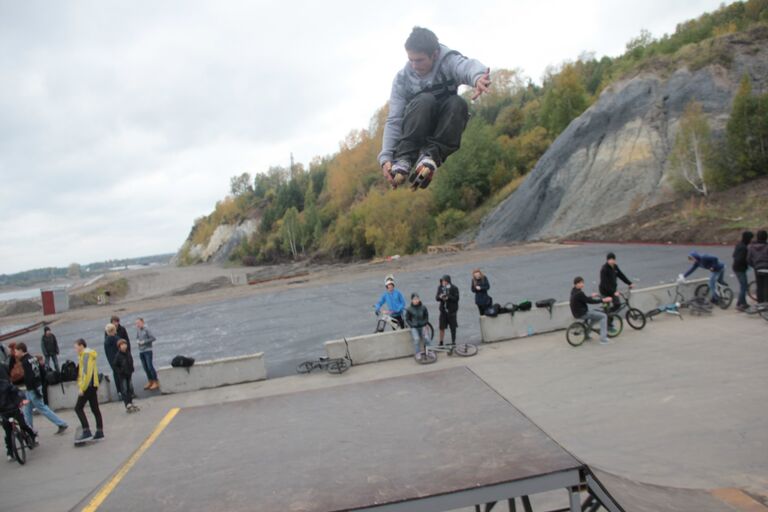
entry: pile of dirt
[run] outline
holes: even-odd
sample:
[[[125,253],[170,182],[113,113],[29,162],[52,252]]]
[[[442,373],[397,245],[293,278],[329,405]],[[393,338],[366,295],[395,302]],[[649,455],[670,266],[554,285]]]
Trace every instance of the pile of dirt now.
[[[713,243],[732,244],[739,239],[742,231],[747,230],[768,229],[768,177],[746,183],[725,191],[712,194],[708,197],[690,197],[661,204],[632,215],[628,215],[610,223],[568,236],[566,240],[581,241],[680,243],[692,244],[701,243]]]
[[[176,296],[181,296],[199,293],[233,286],[230,278],[225,276],[221,276],[204,282],[198,282],[172,292],[171,295]]]
[[[0,304],[0,317],[3,317],[21,314],[34,313],[41,311],[42,307],[39,301],[33,300],[15,300],[1,303]]]

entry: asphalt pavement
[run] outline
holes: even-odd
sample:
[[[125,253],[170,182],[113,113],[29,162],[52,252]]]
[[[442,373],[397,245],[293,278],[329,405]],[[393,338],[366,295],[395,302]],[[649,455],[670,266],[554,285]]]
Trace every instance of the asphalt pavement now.
[[[334,284],[292,287],[273,293],[255,293],[249,297],[147,311],[121,318],[131,337],[135,331],[133,321],[140,315],[158,339],[154,346],[155,366],[168,365],[175,355],[181,354],[200,360],[264,352],[269,377],[293,374],[297,363],[322,355],[324,341],[374,332],[376,321],[372,306],[384,290],[384,277],[390,271],[382,265],[382,276],[358,276]],[[730,270],[732,247],[708,247],[587,244],[526,254],[504,255],[470,263],[453,263],[443,258],[430,272],[406,270],[394,273],[398,287],[408,299],[412,292],[417,292],[428,307],[433,325],[437,323],[438,311],[435,295],[439,279],[444,274],[449,274],[460,289],[459,339],[473,342],[480,341],[479,325],[470,287],[471,271],[479,266],[491,281],[490,293],[495,302],[502,303],[551,298],[567,300],[574,276],[580,275],[585,278],[588,290],[596,291],[600,268],[608,251],[615,251],[619,267],[641,288],[671,281],[688,268],[687,254],[692,249],[716,255],[727,264],[726,280],[733,284],[737,283]],[[73,341],[81,337],[94,344],[97,350],[102,346],[104,324],[110,319],[106,316],[100,321],[57,322],[53,327],[63,351],[62,359],[74,358]],[[39,332],[20,338],[34,348],[39,344]],[[137,359],[135,386],[140,390],[144,377]],[[100,369],[108,369],[104,355],[100,354]],[[693,277],[705,277],[707,272],[700,269]]]

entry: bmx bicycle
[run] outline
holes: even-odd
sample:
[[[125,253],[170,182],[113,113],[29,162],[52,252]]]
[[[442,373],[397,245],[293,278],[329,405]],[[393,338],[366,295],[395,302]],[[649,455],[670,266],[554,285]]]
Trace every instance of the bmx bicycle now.
[[[640,330],[643,329],[646,323],[646,318],[644,313],[640,310],[631,306],[630,302],[631,292],[631,288],[628,288],[626,293],[621,292],[619,293],[620,303],[619,307],[612,312],[620,315],[622,311],[625,311],[624,316],[629,326],[636,330]]]
[[[683,318],[680,310],[684,308],[689,309],[693,315],[711,314],[712,310],[712,306],[705,298],[696,296],[687,300],[680,290],[680,282],[676,287],[673,302],[661,305],[645,313],[645,317],[651,320],[655,317],[663,313],[670,314],[676,316],[682,321]]]
[[[718,297],[717,305],[724,310],[729,308],[734,298],[734,294],[731,288],[727,284],[716,281],[715,290]],[[694,294],[695,297],[705,299],[710,295],[710,288],[708,283],[702,283],[696,287]]]
[[[33,450],[35,446],[35,442],[28,433],[22,430],[16,418],[12,417],[4,417],[2,421],[9,423],[11,427],[10,446],[11,454],[16,461],[23,466],[26,462],[26,449]]]
[[[580,319],[571,324],[566,331],[566,340],[571,346],[576,347],[582,345],[593,332],[597,333],[600,331],[592,326],[594,320]],[[615,312],[609,312],[613,303],[603,303],[602,308],[608,317],[608,327],[607,338],[614,338],[621,334],[623,330],[623,322],[621,316]]]
[[[449,356],[455,354],[462,357],[470,357],[475,355],[479,352],[477,345],[469,343],[446,344],[433,346],[434,345],[425,346],[424,339],[423,335],[419,343],[419,351],[415,356],[416,360],[421,364],[430,364],[436,362],[438,357],[437,352],[446,352]],[[423,334],[428,336],[429,332],[425,326],[425,331]],[[426,339],[432,341],[431,336]]]
[[[391,315],[389,311],[382,310],[381,312],[376,313],[378,318],[376,328],[374,333],[380,333],[385,331],[388,327],[392,330],[397,330],[406,329],[405,322]],[[434,339],[434,329],[431,323],[427,323],[425,327],[426,331],[426,335],[429,340]]]
[[[305,361],[297,365],[297,373],[302,374],[307,374],[316,369],[325,370],[332,374],[341,374],[347,371],[352,366],[352,362],[347,341],[345,338],[344,340],[346,347],[346,353],[344,357],[338,358],[331,358],[327,356],[322,356],[315,360],[311,360]]]

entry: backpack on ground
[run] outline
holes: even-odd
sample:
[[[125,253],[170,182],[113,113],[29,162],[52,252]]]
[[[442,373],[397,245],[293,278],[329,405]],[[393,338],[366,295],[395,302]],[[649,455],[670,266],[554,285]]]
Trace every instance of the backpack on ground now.
[[[45,380],[48,385],[54,385],[58,384],[62,381],[61,378],[61,373],[52,368],[46,368],[45,375]]]
[[[68,382],[77,380],[78,369],[77,364],[70,360],[66,360],[61,366],[60,377],[60,382]]]
[[[188,368],[194,365],[195,360],[196,359],[180,355],[178,355],[173,358],[171,362],[171,366],[174,367]]]
[[[497,317],[501,308],[502,307],[498,304],[492,304],[486,308],[484,312],[485,316],[492,317]]]

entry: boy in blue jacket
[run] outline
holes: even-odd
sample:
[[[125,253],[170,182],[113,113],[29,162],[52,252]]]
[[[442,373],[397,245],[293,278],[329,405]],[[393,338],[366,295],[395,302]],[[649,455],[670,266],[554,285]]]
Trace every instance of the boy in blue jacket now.
[[[385,285],[386,289],[375,306],[377,315],[379,314],[383,305],[386,312],[397,321],[401,328],[404,328],[403,312],[406,306],[405,298],[401,292],[395,288],[395,282],[393,276],[389,275],[385,278]]]
[[[716,304],[719,300],[716,289],[716,282],[726,284],[724,280],[724,264],[715,256],[704,254],[700,254],[693,250],[688,256],[688,260],[692,262],[692,266],[685,273],[678,276],[678,281],[683,281],[700,267],[710,271],[709,286],[711,294],[711,301]]]

